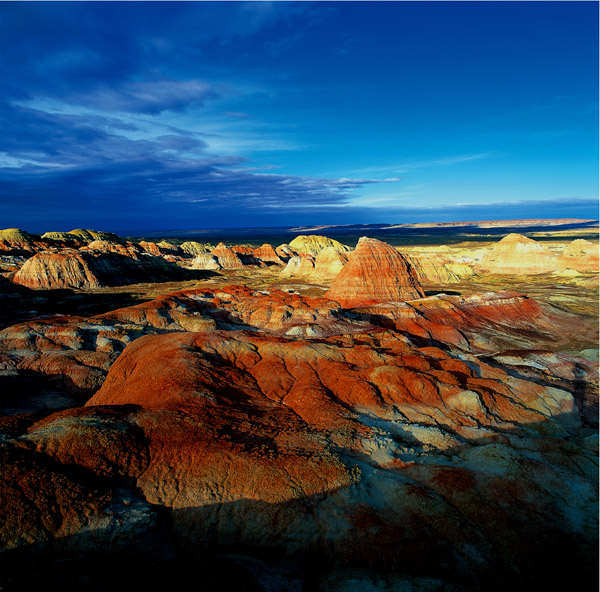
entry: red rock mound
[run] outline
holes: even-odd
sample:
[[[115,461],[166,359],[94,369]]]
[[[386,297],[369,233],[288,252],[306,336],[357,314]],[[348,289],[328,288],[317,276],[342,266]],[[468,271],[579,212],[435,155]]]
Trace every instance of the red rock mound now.
[[[283,261],[272,246],[272,245],[265,243],[260,248],[254,249],[253,253],[255,258],[261,262],[268,264],[273,264],[282,265]]]
[[[243,268],[243,263],[236,253],[234,252],[223,243],[219,243],[215,249],[210,253],[217,258],[220,266],[224,269],[239,269]]]
[[[353,307],[375,303],[388,302],[398,302],[417,299],[424,297],[424,292],[410,263],[393,247],[379,240],[366,237],[362,237],[359,241],[356,248],[351,254],[348,262],[337,276],[325,296],[338,302],[344,307]]]

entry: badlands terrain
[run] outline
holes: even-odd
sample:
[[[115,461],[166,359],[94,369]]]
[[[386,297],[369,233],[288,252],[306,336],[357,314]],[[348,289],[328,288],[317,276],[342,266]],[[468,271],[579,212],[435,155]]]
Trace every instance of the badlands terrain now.
[[[83,229],[34,235],[18,229],[0,230],[0,561],[2,590],[65,589],[316,591],[413,591],[552,590],[598,583],[598,240],[589,233],[552,229],[535,233],[518,229],[492,239],[397,247],[367,236],[350,245],[320,234],[296,235],[287,244],[239,244],[127,239],[109,233]]]

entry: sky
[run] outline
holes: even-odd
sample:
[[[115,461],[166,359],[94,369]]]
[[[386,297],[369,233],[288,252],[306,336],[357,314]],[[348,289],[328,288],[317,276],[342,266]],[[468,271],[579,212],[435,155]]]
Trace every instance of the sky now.
[[[34,232],[82,227],[119,231],[542,218],[598,218],[598,2],[316,2],[0,2],[0,228],[19,227]]]

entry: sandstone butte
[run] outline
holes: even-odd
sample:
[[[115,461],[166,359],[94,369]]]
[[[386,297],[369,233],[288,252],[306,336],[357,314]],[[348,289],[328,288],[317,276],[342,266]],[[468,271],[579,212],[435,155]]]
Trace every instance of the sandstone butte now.
[[[243,264],[240,258],[231,249],[221,242],[217,246],[211,253],[213,255],[217,258],[220,266],[224,269],[239,269],[243,267]]]
[[[570,243],[559,257],[559,262],[564,268],[571,269],[581,272],[599,272],[599,245],[583,239],[576,239]]]
[[[187,241],[179,245],[183,253],[188,255],[194,257],[200,254],[210,253],[214,248],[210,245],[201,243],[194,241]]]
[[[432,252],[417,252],[411,251],[410,254],[405,254],[405,256],[413,266],[418,277],[421,283],[433,285],[455,283],[467,277],[471,277],[473,273],[472,265],[453,262],[451,258],[442,253]]]
[[[311,277],[314,272],[315,260],[313,256],[307,255],[295,255],[288,260],[286,266],[281,272],[281,277],[288,278],[294,278],[294,277],[307,279]]]
[[[310,278],[317,281],[330,281],[334,279],[348,262],[350,255],[348,252],[340,252],[334,247],[327,247],[321,250],[314,260],[314,270]]]
[[[356,248],[350,255],[348,262],[336,277],[325,296],[340,303],[344,307],[353,307],[375,303],[392,302],[400,302],[424,297],[424,293],[413,268],[407,259],[390,245],[379,240],[366,237],[362,237],[358,242]]]
[[[287,263],[286,267],[282,271],[281,276],[293,278],[295,277],[318,282],[329,282],[335,278],[348,261],[349,257],[349,253],[337,251],[334,247],[326,247],[315,257],[306,255],[302,256],[292,256]]]
[[[87,242],[90,242],[96,240],[106,240],[116,242],[120,242],[124,240],[117,235],[111,232],[99,231],[88,229],[76,229],[68,232],[67,234],[77,237]]]
[[[179,256],[183,254],[182,250],[177,246],[167,242],[168,241],[163,241],[159,243],[150,242],[144,241],[139,242],[139,246],[147,252],[155,256],[164,256],[168,255],[173,256]]]
[[[142,282],[161,281],[176,279],[181,276],[181,270],[161,258],[146,254],[138,255],[135,251],[128,254],[90,250],[86,251],[79,251],[71,249],[41,251],[25,262],[12,279],[13,282],[33,289],[49,289],[66,288],[87,289],[108,286],[116,286]]]
[[[346,252],[351,250],[351,248],[333,239],[324,236],[316,235],[298,235],[289,243],[289,247],[298,254],[302,254],[315,256],[326,247],[331,247],[340,252]]]
[[[501,239],[491,252],[487,253],[475,267],[477,273],[532,275],[555,272],[559,265],[557,256],[545,246],[532,239],[516,233],[512,233]]]
[[[125,243],[121,242],[116,242],[105,240],[95,240],[80,248],[80,250],[85,251],[87,250],[118,253],[126,256],[135,257],[143,252],[143,249],[133,243],[129,242]]]
[[[221,265],[219,264],[219,260],[215,256],[210,253],[202,253],[197,255],[189,265],[190,269],[209,270],[216,270],[221,269]]]
[[[250,589],[302,589],[302,581],[311,577],[316,590],[515,590],[550,589],[559,582],[597,577],[597,364],[547,350],[593,329],[583,319],[512,293],[463,297],[441,295],[408,303],[380,304],[347,313],[331,300],[233,286],[220,290],[194,289],[96,316],[35,319],[0,331],[0,369],[13,381],[23,380],[13,398],[32,398],[31,376],[49,377],[46,389],[71,389],[85,406],[1,419],[0,543],[4,551],[31,553],[34,565],[45,551],[67,558],[96,554],[100,571],[122,555],[133,565],[158,564],[157,575],[182,551],[203,566],[239,557],[264,579]],[[371,582],[392,582],[375,589]]]
[[[253,250],[253,254],[256,259],[261,262],[267,264],[271,264],[282,265],[283,261],[272,246],[271,244],[266,243],[261,246]]]
[[[239,258],[243,265],[260,265],[260,261],[254,257],[254,247],[244,246],[235,245],[231,247],[231,251]]]

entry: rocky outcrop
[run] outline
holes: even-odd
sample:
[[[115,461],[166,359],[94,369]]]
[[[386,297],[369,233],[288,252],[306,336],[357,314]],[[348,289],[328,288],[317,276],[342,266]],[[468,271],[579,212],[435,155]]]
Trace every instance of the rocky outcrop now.
[[[38,236],[16,228],[7,229],[0,230],[0,254],[4,254],[16,256],[30,256],[35,252],[51,247],[50,241],[44,241]]]
[[[109,232],[99,231],[88,229],[76,229],[68,232],[67,234],[88,242],[96,240],[104,240],[114,242],[120,242],[124,239],[113,233]]]
[[[314,272],[315,263],[314,261],[314,257],[307,255],[298,255],[290,258],[287,263],[285,268],[281,272],[281,277],[286,278],[300,278],[307,279],[311,277]]]
[[[179,269],[157,257],[147,255],[125,254],[92,250],[82,251],[65,249],[59,251],[55,250],[43,251],[28,259],[23,266],[12,278],[15,283],[34,289],[50,289],[65,288],[88,289],[109,286],[116,286],[144,282],[165,281],[178,278],[182,275]]]
[[[221,269],[221,265],[219,264],[219,260],[215,256],[210,253],[204,253],[196,256],[190,265],[190,269],[207,270],[216,270]]]
[[[319,252],[328,247],[332,247],[339,252],[347,252],[351,250],[351,248],[333,239],[324,236],[316,235],[299,235],[289,243],[289,247],[298,254],[302,254],[316,256]]]
[[[213,255],[217,258],[220,266],[224,269],[240,269],[244,266],[241,260],[231,249],[221,242],[217,246],[211,253]]]
[[[506,236],[494,247],[492,251],[483,256],[482,260],[476,265],[475,270],[478,273],[523,275],[534,275],[556,271],[558,267],[558,257],[546,247],[532,239],[519,234],[514,233]]]
[[[209,253],[215,248],[208,244],[204,244],[194,241],[188,241],[181,244],[180,248],[184,255],[188,255],[192,257],[196,257],[197,255]]]
[[[83,251],[96,251],[116,253],[135,258],[143,252],[141,248],[132,243],[118,242],[103,240],[96,240],[79,249]]]
[[[314,271],[310,276],[314,281],[323,282],[328,282],[334,279],[340,272],[349,260],[350,253],[337,251],[334,247],[326,247],[316,256],[314,264]]]
[[[254,252],[254,248],[247,246],[236,246],[231,247],[231,251],[239,258],[243,265],[259,265],[260,261],[255,257]]]
[[[270,244],[266,243],[259,247],[254,249],[253,254],[255,259],[263,263],[268,265],[273,264],[278,265],[282,265],[283,261],[278,254],[274,248]]]
[[[176,257],[180,257],[185,254],[178,246],[163,240],[159,243],[142,241],[138,243],[143,250],[155,256],[159,256],[163,257],[167,256]]]
[[[275,248],[276,253],[281,259],[285,263],[287,263],[291,257],[298,255],[288,244],[282,244]]]
[[[332,299],[347,307],[352,307],[382,302],[399,302],[423,297],[424,293],[413,268],[407,259],[391,246],[379,240],[366,237],[362,237],[359,241],[356,248],[351,254],[348,262],[335,279],[325,296]]]
[[[599,272],[599,245],[583,239],[576,239],[570,243],[559,257],[559,263],[563,268],[575,270],[581,272]]]

